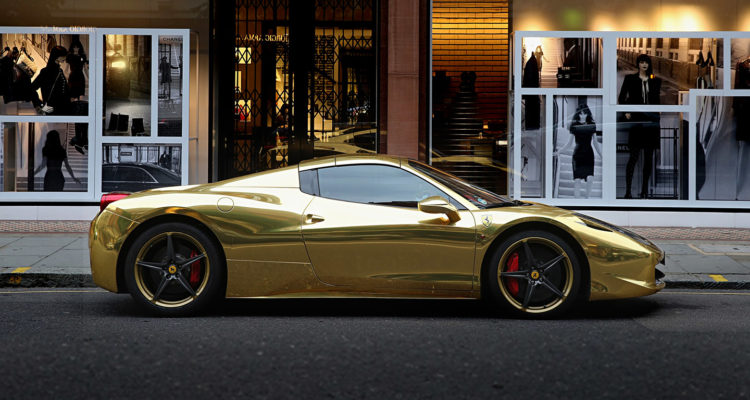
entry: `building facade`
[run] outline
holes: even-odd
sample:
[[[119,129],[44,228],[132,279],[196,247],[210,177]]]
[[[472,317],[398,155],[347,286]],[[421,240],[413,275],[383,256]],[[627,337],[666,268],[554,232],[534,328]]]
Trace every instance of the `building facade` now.
[[[149,2],[39,1],[8,6],[0,40],[4,52],[0,68],[0,121],[2,125],[0,219],[88,219],[97,212],[96,203],[102,192],[208,182],[285,166],[310,158],[336,154],[393,154],[422,160],[503,195],[583,210],[624,225],[750,226],[750,179],[742,166],[750,157],[750,126],[742,111],[750,97],[750,61],[750,5],[740,0],[719,0],[720,6],[691,1],[653,3],[640,0],[602,4],[592,0],[545,1],[351,0],[198,0]],[[649,69],[639,76],[639,64],[646,59]]]

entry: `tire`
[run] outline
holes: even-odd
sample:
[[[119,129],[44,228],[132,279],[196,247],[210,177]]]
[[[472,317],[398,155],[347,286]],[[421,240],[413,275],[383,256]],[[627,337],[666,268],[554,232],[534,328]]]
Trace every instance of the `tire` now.
[[[183,316],[195,314],[206,309],[220,295],[225,273],[224,263],[217,245],[206,233],[196,227],[180,222],[158,224],[141,233],[129,248],[124,267],[124,274],[128,291],[139,305],[156,314],[166,316]],[[170,241],[172,248],[170,256]]]
[[[549,317],[561,315],[574,304],[580,291],[581,273],[580,261],[575,251],[567,242],[556,235],[547,231],[535,230],[515,233],[503,241],[494,251],[485,270],[485,281],[488,285],[490,297],[495,305],[515,315],[530,317]]]

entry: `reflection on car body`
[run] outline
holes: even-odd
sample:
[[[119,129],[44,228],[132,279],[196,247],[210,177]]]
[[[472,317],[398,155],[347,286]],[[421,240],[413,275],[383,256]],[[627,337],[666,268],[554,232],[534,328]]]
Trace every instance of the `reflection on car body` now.
[[[567,210],[529,202],[512,201],[415,160],[373,155],[345,155],[309,160],[296,165],[209,184],[162,188],[134,194],[112,203],[102,202],[102,211],[92,223],[89,240],[93,281],[110,292],[129,292],[140,305],[164,315],[184,315],[204,309],[216,298],[357,296],[361,297],[490,298],[498,308],[523,315],[556,315],[570,308],[577,299],[598,300],[645,296],[665,287],[655,266],[664,261],[664,253],[650,241],[616,226]]]

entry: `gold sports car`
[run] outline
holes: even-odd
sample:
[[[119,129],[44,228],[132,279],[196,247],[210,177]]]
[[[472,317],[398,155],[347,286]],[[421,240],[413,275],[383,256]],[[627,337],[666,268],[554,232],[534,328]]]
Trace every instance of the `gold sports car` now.
[[[498,307],[520,315],[558,315],[580,300],[618,299],[653,294],[664,287],[663,274],[654,267],[664,261],[664,253],[649,240],[619,227],[567,210],[529,202],[514,201],[472,185],[418,161],[382,156],[332,156],[306,161],[298,165],[208,184],[161,188],[132,194],[104,194],[101,213],[92,221],[89,240],[92,273],[95,284],[113,292],[128,292],[143,306],[162,315],[186,315],[203,309],[219,298],[312,297],[488,298]]]

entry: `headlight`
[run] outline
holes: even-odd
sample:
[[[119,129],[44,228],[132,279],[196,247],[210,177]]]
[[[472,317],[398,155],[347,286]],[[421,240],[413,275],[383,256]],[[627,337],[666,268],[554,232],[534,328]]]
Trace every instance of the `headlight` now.
[[[634,232],[609,223],[580,213],[572,213],[577,217],[586,225],[592,228],[602,230],[618,232],[642,244],[653,247],[656,247],[650,240]]]

